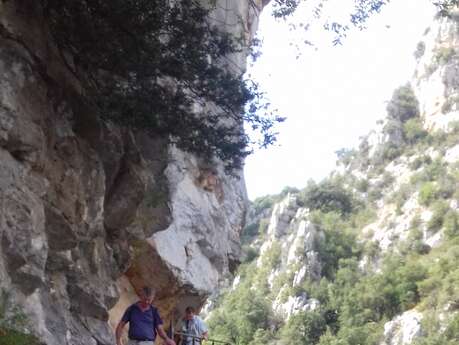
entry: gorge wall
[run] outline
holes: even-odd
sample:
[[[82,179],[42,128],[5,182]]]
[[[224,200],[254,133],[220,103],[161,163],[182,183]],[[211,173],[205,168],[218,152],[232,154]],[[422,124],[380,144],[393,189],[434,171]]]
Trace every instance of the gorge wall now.
[[[157,290],[156,304],[166,321],[174,320],[189,303],[199,308],[225,275],[236,267],[240,254],[239,235],[244,222],[247,198],[243,176],[232,177],[226,174],[222,166],[210,166],[194,156],[167,145],[164,141],[141,132],[130,131],[104,121],[80,100],[81,85],[62,61],[62,51],[58,51],[50,37],[40,2],[21,0],[0,2],[0,281],[2,325],[11,325],[18,316],[25,316],[25,321],[20,324],[21,331],[34,334],[44,344],[91,345],[114,344],[113,327],[128,304],[135,300],[135,290],[146,284]],[[225,31],[244,33],[247,38],[253,36],[262,2],[230,0],[216,2],[213,18]],[[246,51],[230,58],[242,71],[245,67]]]

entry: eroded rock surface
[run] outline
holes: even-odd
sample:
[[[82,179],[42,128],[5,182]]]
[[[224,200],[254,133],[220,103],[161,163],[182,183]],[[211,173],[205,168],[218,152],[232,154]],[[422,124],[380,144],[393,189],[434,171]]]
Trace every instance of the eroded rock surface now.
[[[411,344],[414,340],[422,335],[422,330],[421,326],[422,314],[415,310],[410,310],[396,317],[392,320],[386,323],[384,327],[384,340],[380,345],[402,345]]]

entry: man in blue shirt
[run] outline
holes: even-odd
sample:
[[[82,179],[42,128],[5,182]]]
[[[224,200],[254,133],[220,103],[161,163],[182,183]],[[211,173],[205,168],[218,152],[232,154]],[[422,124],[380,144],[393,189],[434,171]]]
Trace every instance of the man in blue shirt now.
[[[129,340],[128,345],[153,345],[157,334],[163,339],[164,339],[167,345],[176,345],[174,341],[168,337],[163,328],[163,323],[157,309],[151,305],[154,298],[154,292],[149,287],[144,287],[141,291],[140,296],[140,300],[128,307],[123,316],[116,329],[116,345],[123,345],[121,337],[124,326],[129,322],[129,330],[128,334]]]

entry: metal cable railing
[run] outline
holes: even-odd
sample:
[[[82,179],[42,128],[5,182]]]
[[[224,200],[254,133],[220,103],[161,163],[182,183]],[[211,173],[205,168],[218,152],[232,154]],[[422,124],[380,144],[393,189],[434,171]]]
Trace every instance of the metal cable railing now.
[[[194,335],[182,332],[176,332],[173,334],[180,336],[182,339],[182,345],[189,345],[188,341],[183,343],[183,339],[187,339],[191,337],[192,341],[191,345],[201,345],[204,340],[207,343],[205,344],[216,345],[216,344],[233,345],[229,342],[220,340],[212,339],[204,339],[203,337],[199,337]]]

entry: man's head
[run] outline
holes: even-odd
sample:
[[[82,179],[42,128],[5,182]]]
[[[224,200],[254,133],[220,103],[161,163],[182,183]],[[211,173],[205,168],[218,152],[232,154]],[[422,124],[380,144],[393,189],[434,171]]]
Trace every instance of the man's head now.
[[[193,319],[193,317],[195,314],[195,308],[191,306],[187,306],[189,307],[186,307],[185,312],[185,320],[189,320]]]
[[[141,289],[141,290],[139,294],[140,299],[143,304],[151,304],[155,296],[155,291],[149,287],[145,286]]]

